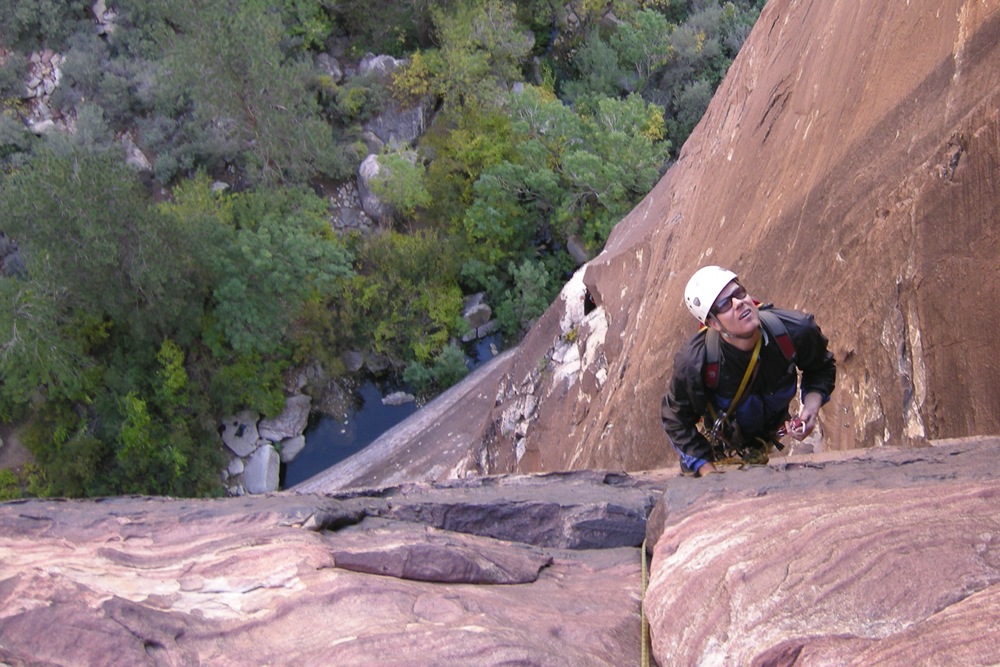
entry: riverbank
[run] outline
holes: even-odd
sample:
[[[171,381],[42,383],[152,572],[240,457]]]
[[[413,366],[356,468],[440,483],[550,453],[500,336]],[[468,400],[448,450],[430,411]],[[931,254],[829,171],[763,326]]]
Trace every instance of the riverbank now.
[[[495,402],[499,379],[507,370],[516,348],[498,354],[490,361],[481,365],[462,381],[432,400],[413,415],[385,433],[358,453],[287,490],[302,493],[327,493],[344,488],[389,485],[402,481],[413,481],[413,471],[420,471],[420,479],[426,481],[460,478],[466,473],[483,473],[478,451],[483,425],[480,420],[470,419],[470,415],[488,415],[488,406]]]

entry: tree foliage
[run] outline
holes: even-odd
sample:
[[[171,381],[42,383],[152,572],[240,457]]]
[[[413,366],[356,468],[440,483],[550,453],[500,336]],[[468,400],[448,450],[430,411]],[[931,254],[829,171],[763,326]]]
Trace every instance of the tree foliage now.
[[[430,204],[431,198],[425,184],[423,164],[417,164],[417,155],[410,151],[405,152],[393,151],[381,155],[379,159],[380,170],[372,185],[373,192],[383,201],[391,205],[393,209],[407,217],[412,217],[418,208],[424,208]]]
[[[580,115],[539,89],[527,86],[523,93],[509,98],[517,149],[514,156],[485,170],[474,186],[475,198],[465,217],[465,230],[479,260],[495,266],[527,256],[536,241],[554,238],[565,244],[571,236],[579,235],[595,250],[602,245],[611,227],[655,181],[667,151],[661,113],[635,95],[622,100],[607,98],[600,100],[594,116]]]
[[[27,50],[45,48],[61,49],[70,35],[86,28],[90,4],[84,0],[35,0],[28,2],[21,0],[0,0],[0,40],[6,45]]]
[[[0,279],[2,345],[0,363],[5,380],[0,391],[0,408],[5,419],[17,416],[39,399],[45,400],[50,419],[35,418],[34,451],[47,475],[49,493],[81,494],[127,492],[156,493],[204,493],[216,488],[217,447],[205,416],[250,407],[272,415],[283,409],[281,370],[287,366],[286,336],[307,302],[317,294],[334,295],[351,271],[348,252],[329,230],[322,201],[298,189],[262,189],[229,197],[215,195],[204,176],[179,189],[170,205],[154,205],[118,155],[69,147],[39,151],[29,165],[4,179],[0,188],[0,213],[25,254],[26,274]]]
[[[277,352],[302,304],[314,293],[334,293],[339,280],[350,275],[350,260],[345,249],[332,234],[325,219],[323,202],[310,194],[289,189],[263,190],[234,196],[228,209],[231,215],[228,232],[232,242],[215,258],[220,276],[213,290],[214,316],[228,345],[238,353],[258,353],[266,357]]]
[[[477,109],[496,105],[498,97],[508,90],[514,82],[521,80],[521,67],[533,45],[533,36],[516,19],[514,5],[500,0],[459,0],[454,6],[442,5],[431,10],[436,48],[425,51],[417,62],[425,69],[430,92],[440,98],[445,109],[460,108]]]
[[[0,493],[87,495],[121,493],[218,494],[219,446],[213,420],[247,407],[272,416],[284,407],[285,374],[296,365],[320,363],[332,373],[343,370],[339,355],[350,348],[383,355],[423,393],[440,390],[467,372],[461,348],[463,294],[485,289],[508,338],[514,340],[543,312],[574,265],[566,247],[581,243],[596,254],[615,223],[647,193],[699,119],[757,17],[762,0],[278,0],[118,0],[116,29],[102,36],[93,31],[91,3],[0,0],[0,38],[9,51],[0,70],[0,231],[19,244],[22,267],[0,278],[0,420],[31,419],[27,441],[39,468],[19,479],[0,479]],[[374,141],[369,124],[383,113],[416,104],[435,113],[416,146],[383,150],[375,192],[398,212],[406,230],[338,238],[330,231],[328,202],[317,194],[354,175]],[[22,90],[33,51],[54,48],[66,56],[50,106],[73,124],[74,132],[37,136],[25,130]],[[368,51],[406,58],[393,76],[355,73],[352,62]],[[124,142],[137,145],[152,161],[154,182],[125,165]]]
[[[320,120],[318,103],[307,89],[308,67],[302,62],[286,58],[280,46],[284,34],[280,13],[269,11],[270,3],[263,0],[246,0],[234,3],[227,0],[211,0],[202,4],[184,33],[178,34],[174,55],[170,63],[170,75],[187,91],[197,120],[234,141],[246,161],[247,172],[253,181],[273,182],[288,179],[299,181],[312,173],[324,171],[324,158],[333,148],[331,130]]]
[[[414,360],[425,362],[440,351],[453,336],[465,333],[461,318],[462,294],[456,279],[457,271],[454,254],[448,251],[447,244],[434,234],[422,233],[407,235],[390,232],[365,239],[358,250],[358,270],[346,294],[346,307],[360,343],[368,344],[372,351],[401,363]]]
[[[419,361],[414,362],[408,365],[404,373],[404,380],[412,386],[419,394],[426,395],[435,391],[446,388],[460,381],[469,371],[465,355],[461,348],[454,344],[449,344],[431,361],[426,364]]]

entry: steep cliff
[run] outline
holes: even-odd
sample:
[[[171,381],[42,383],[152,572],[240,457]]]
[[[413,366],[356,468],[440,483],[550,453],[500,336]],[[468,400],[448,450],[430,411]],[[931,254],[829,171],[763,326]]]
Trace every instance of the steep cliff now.
[[[825,0],[771,0],[676,163],[652,191],[614,230],[603,252],[579,271],[514,353],[451,393],[469,396],[461,410],[441,408],[432,427],[449,443],[436,448],[432,438],[393,433],[349,464],[326,470],[303,487],[310,492],[407,479],[438,479],[468,474],[600,468],[636,470],[671,465],[676,458],[659,423],[659,407],[676,350],[696,324],[681,303],[684,283],[699,266],[711,263],[732,267],[758,299],[815,313],[838,360],[838,387],[819,419],[823,450],[915,445],[938,439],[1000,433],[999,362],[989,338],[1000,326],[1000,308],[991,296],[1000,274],[996,215],[1000,201],[1000,2],[952,0],[863,5]]]
[[[585,267],[519,348],[500,389],[490,461],[494,470],[549,470],[600,467],[634,470],[662,466],[676,459],[659,425],[659,405],[676,349],[695,324],[681,303],[684,284],[697,267],[711,263],[733,267],[757,298],[815,313],[839,361],[839,388],[821,416],[824,449],[909,445],[926,440],[1000,432],[997,380],[1000,365],[990,340],[1000,324],[1000,309],[992,296],[1000,271],[996,215],[1000,206],[1000,1],[957,0],[892,3],[846,3],[833,0],[771,0],[678,161],[643,201],[616,227],[603,253]],[[597,308],[584,307],[588,294]]]
[[[679,161],[642,203],[617,227],[602,255],[581,270],[523,343],[421,416],[422,422],[388,435],[380,452],[301,485],[312,493],[211,501],[129,498],[98,501],[28,501],[0,504],[0,661],[11,664],[399,664],[622,665],[638,662],[641,543],[645,535],[653,558],[645,600],[654,657],[661,665],[829,665],[998,664],[1000,556],[996,438],[955,439],[998,432],[997,363],[988,340],[1000,321],[993,294],[998,272],[995,213],[1000,207],[1000,0],[887,3],[772,0]],[[455,478],[473,473],[583,468],[654,469],[674,461],[658,422],[658,407],[674,351],[693,326],[680,301],[683,284],[698,264],[732,265],[759,298],[815,312],[840,361],[840,386],[821,420],[825,453],[773,460],[769,466],[699,480],[673,477],[673,467],[634,475],[589,473],[505,476],[414,485],[404,480]],[[361,484],[372,488],[324,496],[332,489]]]

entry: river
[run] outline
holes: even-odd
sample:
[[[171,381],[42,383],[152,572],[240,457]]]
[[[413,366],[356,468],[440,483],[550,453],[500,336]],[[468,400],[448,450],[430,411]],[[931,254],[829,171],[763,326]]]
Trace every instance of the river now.
[[[353,406],[343,422],[329,415],[313,415],[304,434],[306,445],[293,461],[281,466],[281,488],[286,489],[305,481],[363,449],[388,430],[417,412],[419,408],[416,403],[411,402],[400,405],[383,405],[382,397],[396,391],[411,391],[408,386],[379,384],[369,379],[357,390]],[[466,345],[466,364],[471,370],[492,358],[501,345],[501,337],[497,334]]]

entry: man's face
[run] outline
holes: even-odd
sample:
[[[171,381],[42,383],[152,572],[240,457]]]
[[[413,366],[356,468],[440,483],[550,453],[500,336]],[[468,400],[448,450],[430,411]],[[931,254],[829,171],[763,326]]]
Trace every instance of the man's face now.
[[[719,329],[719,324],[727,332],[739,337],[745,337],[751,335],[759,326],[759,316],[751,298],[745,289],[736,281],[732,281],[721,292],[711,310],[712,315],[709,319],[710,326]]]

